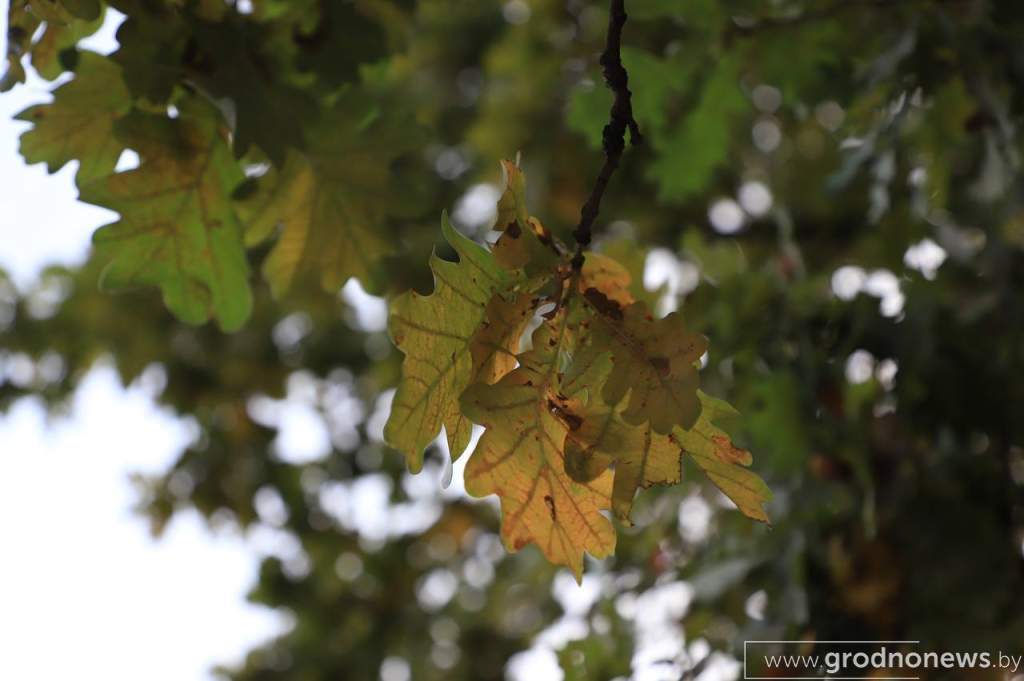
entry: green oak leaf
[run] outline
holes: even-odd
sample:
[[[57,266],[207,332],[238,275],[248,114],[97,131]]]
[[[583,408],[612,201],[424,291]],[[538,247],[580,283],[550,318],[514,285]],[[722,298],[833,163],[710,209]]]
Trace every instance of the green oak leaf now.
[[[739,85],[739,64],[732,54],[721,58],[704,84],[696,107],[676,123],[652,135],[652,145],[657,154],[648,171],[648,177],[659,185],[659,197],[664,200],[683,201],[704,188],[716,169],[725,162],[735,137],[734,130],[736,119],[749,110],[750,105]]]
[[[238,329],[250,314],[252,299],[240,224],[229,196],[244,177],[226,141],[217,113],[204,104],[183,105],[178,119],[135,111],[115,123],[115,133],[141,156],[139,167],[98,179],[81,187],[81,200],[120,212],[120,220],[98,230],[92,239],[98,255],[111,258],[102,278],[102,284],[114,288],[135,284],[158,285],[168,308],[185,322],[199,325],[213,316],[225,331]]]
[[[501,268],[489,252],[458,232],[443,215],[441,232],[460,258],[457,263],[444,261],[435,254],[430,258],[436,287],[428,297],[411,290],[395,299],[390,306],[389,331],[396,345],[405,355],[402,366],[402,378],[394,398],[391,414],[384,431],[386,442],[406,455],[410,470],[414,472],[421,470],[424,450],[444,425],[452,458],[458,457],[469,444],[472,424],[459,408],[459,397],[473,379],[472,339],[483,321],[488,304],[495,292],[509,285],[511,276]]]
[[[246,242],[253,246],[279,232],[279,236],[262,270],[276,297],[284,295],[299,276],[316,276],[327,291],[336,291],[351,277],[357,277],[371,291],[380,289],[376,269],[379,260],[393,252],[394,246],[381,226],[390,214],[411,209],[393,187],[392,160],[416,147],[420,139],[419,130],[409,122],[355,105],[338,109],[308,132],[309,151],[291,150],[282,169],[270,171],[256,182],[256,189],[239,202],[239,209],[246,223]]]
[[[21,135],[20,151],[27,163],[45,162],[50,173],[55,172],[72,160],[80,162],[75,178],[80,185],[112,172],[125,145],[114,134],[115,122],[130,111],[132,99],[121,77],[121,69],[115,62],[103,56],[87,51],[79,54],[79,61],[74,79],[54,90],[52,103],[32,106],[17,115],[16,119],[34,123],[33,127]]]
[[[25,82],[26,72],[22,62],[25,55],[31,51],[33,43],[33,37],[43,22],[31,9],[27,0],[11,0],[8,11],[6,52],[5,56],[7,65],[0,83],[0,92],[7,92],[16,85]]]
[[[257,145],[277,167],[284,166],[288,150],[305,148],[304,131],[314,124],[319,112],[316,101],[300,88],[292,86],[283,75],[285,71],[272,54],[261,48],[269,41],[268,30],[260,23],[236,18],[215,23],[193,20],[191,26],[198,52],[190,58],[190,78],[216,102],[226,98],[231,100],[230,119],[235,120],[233,144],[237,156],[242,157],[253,144]]]

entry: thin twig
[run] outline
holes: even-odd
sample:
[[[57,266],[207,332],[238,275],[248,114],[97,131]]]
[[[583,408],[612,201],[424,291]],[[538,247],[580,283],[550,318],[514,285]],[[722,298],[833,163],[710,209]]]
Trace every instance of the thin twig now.
[[[580,271],[584,261],[584,249],[590,244],[592,237],[591,230],[599,212],[601,200],[611,177],[617,168],[625,147],[625,132],[629,130],[631,143],[635,145],[643,142],[636,120],[633,116],[630,91],[628,87],[628,75],[622,64],[620,52],[622,30],[627,18],[623,0],[611,0],[606,46],[600,58],[606,85],[614,92],[614,100],[610,112],[610,120],[603,130],[603,145],[605,160],[588,199],[582,208],[580,222],[573,233],[577,246],[572,263],[574,271]]]

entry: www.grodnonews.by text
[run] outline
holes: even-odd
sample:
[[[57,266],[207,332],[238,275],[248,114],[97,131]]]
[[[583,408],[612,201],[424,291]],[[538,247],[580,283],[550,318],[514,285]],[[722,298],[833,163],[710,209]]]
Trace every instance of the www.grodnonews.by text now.
[[[750,641],[744,645],[744,679],[756,679],[747,663],[760,658],[764,670],[793,672],[792,678],[820,679],[822,673],[831,676],[843,674],[845,678],[865,678],[878,679],[877,672],[893,672],[886,679],[917,679],[912,673],[930,670],[987,669],[1001,670],[1013,674],[1024,669],[1024,655],[1015,655],[1002,652],[953,652],[921,651],[898,649],[883,645],[872,651],[845,649],[832,650],[821,654],[761,654],[754,658],[755,646],[776,645],[783,643],[802,643],[795,641],[772,641],[768,642]],[[869,645],[873,642],[836,642],[838,648]],[[900,644],[918,644],[907,641]]]

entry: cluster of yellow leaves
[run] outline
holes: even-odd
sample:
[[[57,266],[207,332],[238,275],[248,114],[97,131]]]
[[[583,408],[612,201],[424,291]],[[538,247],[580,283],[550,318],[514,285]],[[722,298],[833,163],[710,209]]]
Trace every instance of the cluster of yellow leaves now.
[[[771,494],[762,480],[749,470],[751,454],[735,445],[714,419],[734,414],[730,406],[699,391],[698,364],[708,340],[687,328],[679,312],[657,319],[644,302],[635,300],[629,271],[609,256],[589,252],[581,272],[571,271],[570,255],[524,207],[524,179],[518,166],[505,161],[506,189],[499,202],[497,227],[502,233],[492,249],[481,247],[456,231],[444,217],[441,230],[458,255],[457,263],[432,257],[435,288],[430,296],[409,292],[392,303],[389,331],[404,355],[403,374],[384,435],[390,444],[405,453],[414,472],[422,466],[423,450],[444,430],[453,459],[468,446],[472,422],[486,429],[466,468],[466,489],[475,496],[497,494],[503,507],[502,539],[511,552],[535,543],[550,561],[567,566],[580,578],[584,552],[599,558],[613,553],[616,535],[607,511],[626,525],[638,489],[681,482],[683,457],[688,456],[747,517],[768,522],[763,506]]]

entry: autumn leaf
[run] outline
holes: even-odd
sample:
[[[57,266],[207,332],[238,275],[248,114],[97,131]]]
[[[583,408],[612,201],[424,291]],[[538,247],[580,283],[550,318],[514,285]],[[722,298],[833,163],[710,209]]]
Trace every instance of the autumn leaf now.
[[[31,62],[34,69],[45,79],[54,80],[67,69],[78,71],[78,60],[83,52],[75,49],[80,40],[95,33],[103,24],[103,15],[99,14],[91,20],[74,18],[69,23],[46,23],[44,29],[33,45],[31,51]]]
[[[473,374],[476,381],[492,384],[513,370],[518,364],[517,356],[521,337],[532,318],[538,299],[528,291],[497,292],[488,304],[481,325],[471,340],[470,349],[473,359]]]
[[[176,119],[136,111],[116,122],[114,131],[125,144],[139,153],[141,162],[138,168],[102,178],[81,187],[81,200],[120,212],[120,221],[98,229],[92,239],[99,256],[111,258],[102,278],[103,285],[115,288],[135,284],[159,285],[167,307],[186,323],[199,324],[213,316],[226,331],[238,329],[249,315],[252,303],[240,225],[229,197],[243,177],[220,128],[219,116],[205,105],[189,102],[184,106]]]
[[[471,341],[485,317],[485,312],[494,292],[510,284],[510,278],[497,264],[489,252],[455,230],[446,217],[442,216],[442,233],[459,257],[459,263],[448,262],[433,254],[431,261],[435,284],[434,290],[428,297],[411,290],[393,301],[390,308],[389,331],[396,345],[405,355],[402,366],[402,378],[394,398],[391,414],[384,431],[386,442],[406,455],[410,470],[416,472],[421,469],[424,449],[444,426],[451,455],[457,458],[469,444],[472,422],[461,412],[458,399],[473,379],[473,359]]]
[[[508,160],[502,160],[502,166],[505,188],[497,204],[495,229],[501,233],[493,249],[496,260],[508,270],[523,269],[527,274],[550,273],[558,265],[560,254],[553,236],[536,217],[530,216],[526,206],[525,189],[525,175],[519,166]]]
[[[530,543],[536,544],[551,562],[569,567],[581,579],[584,551],[601,558],[614,552],[615,531],[602,511],[610,506],[612,475],[609,470],[587,482],[577,482],[566,473],[565,450],[567,434],[579,425],[571,402],[561,395],[560,373],[576,330],[570,322],[570,311],[564,308],[551,320],[545,320],[533,335],[533,348],[519,356],[520,366],[493,385],[476,384],[467,389],[460,400],[464,414],[487,428],[465,469],[466,490],[475,496],[497,494],[501,502],[503,517],[501,533],[505,546],[513,552]]]
[[[635,495],[639,489],[653,486],[678,484],[682,478],[682,450],[672,436],[656,433],[649,422],[636,427],[625,422],[617,409],[597,404],[580,412],[579,427],[570,433],[566,445],[566,469],[573,478],[579,481],[589,481],[614,464],[614,482],[612,496],[612,509],[617,519],[627,525],[631,524],[630,513]]]
[[[619,410],[601,405],[590,405],[579,411],[579,426],[569,434],[566,446],[566,469],[575,480],[588,481],[614,466],[612,508],[620,522],[630,524],[629,516],[637,490],[657,485],[677,485],[682,479],[682,456],[687,455],[703,470],[714,485],[733,502],[743,514],[755,520],[769,522],[763,506],[771,497],[771,491],[758,476],[746,468],[753,462],[749,451],[736,447],[728,435],[712,422],[715,418],[736,415],[735,411],[726,403],[698,391],[703,408],[696,424],[688,430],[677,427],[669,434],[658,434],[649,423],[635,426],[623,421]]]
[[[702,405],[701,417],[690,430],[675,429],[672,435],[685,452],[705,473],[708,477],[738,508],[747,517],[766,523],[770,520],[762,506],[773,497],[771,491],[761,478],[747,468],[752,464],[751,452],[736,446],[726,432],[714,424],[715,420],[738,415],[736,410],[726,402],[697,391]]]
[[[391,161],[415,146],[420,136],[414,125],[380,115],[364,106],[338,109],[310,134],[309,152],[290,150],[284,167],[279,171],[272,170],[258,182],[257,190],[238,204],[247,225],[246,242],[252,246],[273,236],[280,226],[280,234],[262,270],[275,296],[281,297],[301,275],[316,277],[327,291],[337,291],[351,276],[360,279],[368,290],[379,289],[375,268],[381,258],[393,252],[394,246],[381,227],[389,214],[410,209],[407,198],[400,198],[392,185]]]
[[[632,278],[628,270],[614,259],[600,253],[592,252],[586,252],[583,266],[580,275],[580,290],[585,291],[592,289],[599,291],[602,295],[620,306],[628,306],[636,300],[631,292]]]
[[[54,90],[54,102],[29,107],[17,115],[17,119],[34,123],[33,127],[21,135],[20,151],[28,163],[45,162],[50,173],[55,172],[73,159],[79,162],[76,179],[80,185],[113,172],[124,145],[114,133],[114,123],[131,109],[132,99],[122,79],[120,67],[109,58],[90,52],[81,52],[74,79]]]
[[[595,343],[611,353],[612,370],[601,392],[607,405],[617,405],[629,393],[628,405],[622,412],[622,418],[635,426],[649,421],[656,432],[667,435],[676,425],[689,429],[698,420],[701,407],[697,394],[699,376],[695,365],[708,346],[707,338],[690,330],[685,326],[681,313],[676,312],[657,320],[642,301],[624,307],[596,288],[588,288],[582,293],[588,304],[595,312]]]

